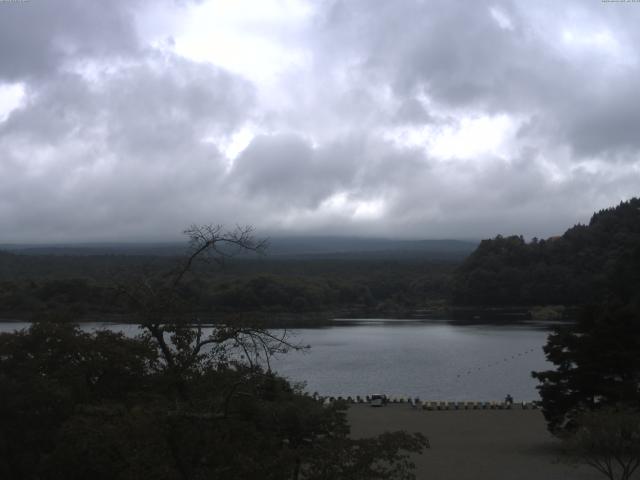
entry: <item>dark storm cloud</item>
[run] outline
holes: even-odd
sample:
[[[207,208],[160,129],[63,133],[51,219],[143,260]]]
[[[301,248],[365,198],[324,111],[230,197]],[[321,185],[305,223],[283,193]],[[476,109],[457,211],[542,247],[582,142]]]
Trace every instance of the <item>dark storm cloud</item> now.
[[[412,124],[419,124],[430,123],[434,120],[425,107],[418,101],[414,98],[405,98],[400,104],[395,113],[391,118],[394,123],[405,124],[405,123]]]
[[[84,58],[111,57],[133,54],[141,48],[134,26],[132,12],[144,2],[140,0],[109,0],[109,2],[94,2],[82,0],[34,0],[23,2],[4,2],[0,8],[0,79],[15,80],[27,77],[40,77],[58,69],[68,61],[76,61]]]
[[[563,112],[566,116],[562,117],[566,125],[562,130],[566,139],[573,145],[578,155],[588,156],[602,154],[609,154],[616,158],[628,161],[636,161],[640,147],[640,137],[637,132],[640,124],[640,111],[637,107],[640,103],[640,93],[637,87],[640,82],[640,72],[635,72],[623,78],[617,78],[608,85],[600,95],[594,95],[589,98],[584,98],[581,108],[577,105],[575,111]]]
[[[357,59],[359,81],[365,83],[370,79],[388,84],[403,105],[420,93],[426,94],[441,105],[491,113],[537,114],[545,135],[558,135],[558,141],[569,142],[581,155],[596,154],[613,149],[639,147],[636,130],[640,90],[636,87],[640,76],[638,52],[640,9],[633,5],[621,8],[596,2],[541,2],[529,3],[502,1],[492,2],[454,2],[434,0],[426,2],[376,2],[375,7],[368,1],[334,1],[321,25],[319,37],[324,48],[336,49],[346,44],[349,57]],[[492,10],[508,18],[509,27],[502,26],[491,14]],[[607,45],[608,33],[614,38]],[[570,41],[563,34],[575,37]]]
[[[427,2],[376,2],[374,9],[369,1],[336,1],[326,17],[323,33],[328,46],[336,47],[346,43],[350,55],[359,60],[362,78],[368,77],[389,83],[399,96],[411,95],[423,90],[443,102],[456,106],[472,107],[478,105],[495,103],[494,109],[513,101],[526,101],[530,98],[513,89],[525,87],[519,81],[512,86],[506,76],[518,75],[521,70],[536,70],[539,66],[530,64],[531,58],[526,55],[535,49],[521,32],[503,31],[490,16],[487,3],[482,2],[451,2],[436,0]]]
[[[195,217],[204,221],[217,216],[215,201],[225,169],[224,157],[214,144],[206,141],[206,135],[228,135],[245,116],[253,104],[253,91],[250,85],[212,66],[192,63],[172,56],[148,57],[148,62],[123,68],[94,83],[77,74],[63,73],[52,75],[38,88],[34,87],[27,105],[13,112],[0,127],[0,148],[4,154],[0,166],[0,204],[6,205],[3,221],[15,229],[4,234],[6,239],[34,238],[39,231],[49,239],[88,238],[117,238],[124,232],[148,238],[157,234],[169,236],[178,232]]]
[[[228,180],[230,184],[238,186],[244,194],[253,197],[257,197],[275,205],[286,205],[298,208],[317,208],[320,203],[335,192],[351,186],[358,169],[365,168],[367,159],[362,157],[356,146],[350,140],[340,141],[314,149],[307,139],[295,135],[286,134],[280,135],[256,137],[235,162]]]
[[[274,85],[261,84],[262,75],[242,77],[208,63],[179,56],[169,45],[159,46],[138,31],[138,21],[151,1],[33,1],[0,6],[0,82],[17,82],[25,89],[22,104],[0,123],[0,223],[4,229],[0,241],[145,238],[167,237],[195,222],[251,223],[262,230],[424,237],[476,237],[507,233],[546,236],[589,218],[590,212],[637,193],[640,182],[639,92],[639,4],[617,5],[595,2],[486,2],[341,0],[309,3],[313,11],[306,27],[272,34],[282,48],[299,48],[305,61],[272,74]],[[185,4],[167,1],[160,6],[172,12]],[[248,131],[246,141],[233,144]]]

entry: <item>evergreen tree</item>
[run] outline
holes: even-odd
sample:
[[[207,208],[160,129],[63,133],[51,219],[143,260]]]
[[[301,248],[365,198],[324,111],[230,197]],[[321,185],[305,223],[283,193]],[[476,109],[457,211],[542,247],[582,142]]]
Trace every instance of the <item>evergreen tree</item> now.
[[[633,249],[626,251],[613,266],[607,283],[609,287],[606,301],[601,305],[584,308],[576,324],[558,327],[549,337],[544,350],[548,360],[556,366],[556,370],[532,373],[541,383],[538,388],[542,397],[543,411],[551,431],[557,433],[571,429],[575,424],[575,418],[584,411],[598,409],[604,406],[621,404],[640,409],[640,244]]]
[[[550,336],[544,350],[548,360],[556,366],[556,370],[532,373],[541,383],[538,388],[542,399],[543,412],[551,432],[560,433],[575,426],[575,418],[583,411],[596,409],[607,405],[628,404],[640,406],[640,314],[634,306],[627,306],[587,307],[575,325],[558,327]]]

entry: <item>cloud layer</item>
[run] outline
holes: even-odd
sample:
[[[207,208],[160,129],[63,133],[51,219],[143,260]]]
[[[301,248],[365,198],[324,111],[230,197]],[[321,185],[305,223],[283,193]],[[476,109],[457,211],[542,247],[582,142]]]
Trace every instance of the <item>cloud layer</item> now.
[[[264,0],[257,11],[246,1],[44,1],[0,3],[0,242],[172,239],[189,223],[251,223],[264,233],[354,234],[400,237],[482,237],[505,233],[545,236],[557,233],[596,210],[640,193],[639,76],[640,4],[567,2],[453,2],[441,0],[399,2]]]

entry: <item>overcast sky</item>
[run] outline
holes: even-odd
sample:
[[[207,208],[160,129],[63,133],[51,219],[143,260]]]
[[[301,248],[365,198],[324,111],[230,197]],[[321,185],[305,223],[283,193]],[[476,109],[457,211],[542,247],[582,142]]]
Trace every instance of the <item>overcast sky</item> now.
[[[173,240],[191,223],[254,224],[259,234],[329,234],[416,238],[483,238],[501,233],[545,237],[589,219],[591,212],[640,194],[640,3],[593,0],[510,1],[394,0],[148,0],[0,1],[0,243],[111,240]]]

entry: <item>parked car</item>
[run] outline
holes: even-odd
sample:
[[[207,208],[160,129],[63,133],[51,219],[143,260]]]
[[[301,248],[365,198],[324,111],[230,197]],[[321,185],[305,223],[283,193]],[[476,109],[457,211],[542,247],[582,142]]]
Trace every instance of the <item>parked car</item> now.
[[[370,397],[370,405],[376,407],[380,407],[386,405],[388,400],[387,399],[386,395],[380,394],[372,394]]]

